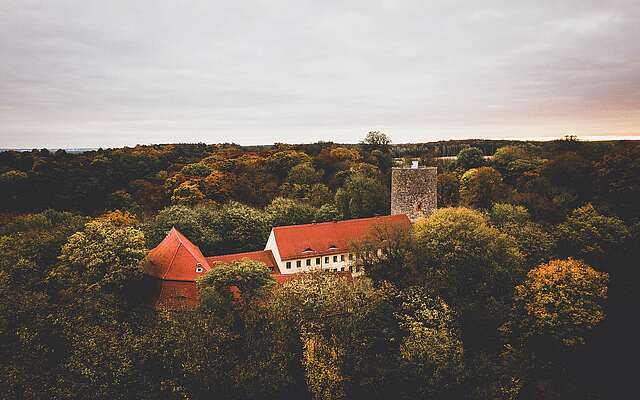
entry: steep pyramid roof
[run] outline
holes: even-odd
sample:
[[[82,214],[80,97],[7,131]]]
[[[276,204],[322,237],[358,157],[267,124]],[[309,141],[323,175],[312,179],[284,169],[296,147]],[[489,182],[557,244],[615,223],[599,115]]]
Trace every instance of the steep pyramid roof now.
[[[176,229],[172,228],[160,244],[150,251],[146,259],[143,269],[146,274],[164,280],[187,281],[194,281],[205,273],[210,269],[210,265],[197,246],[192,243]],[[199,267],[203,268],[201,272],[197,272]]]
[[[274,227],[273,231],[281,260],[287,260],[328,255],[348,252],[352,243],[356,241],[361,240],[374,231],[375,227],[381,225],[401,229],[409,229],[411,225],[409,218],[404,214],[364,218],[332,222],[287,226]]]

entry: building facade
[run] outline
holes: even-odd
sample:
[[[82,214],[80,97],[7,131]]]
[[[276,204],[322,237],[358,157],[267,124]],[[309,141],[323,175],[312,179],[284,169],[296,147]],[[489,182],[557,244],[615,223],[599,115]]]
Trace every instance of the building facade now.
[[[354,274],[361,274],[355,262],[355,254],[352,247],[356,242],[364,240],[379,226],[395,229],[409,229],[411,223],[405,214],[395,215],[300,225],[276,227],[272,229],[264,249],[271,251],[282,274],[290,274],[320,270],[334,272],[350,272]]]
[[[301,272],[324,271],[350,276],[363,274],[356,263],[353,245],[359,241],[364,240],[379,227],[395,229],[410,229],[410,222],[406,215],[394,215],[323,223],[276,227],[272,228],[264,250],[205,257],[196,245],[192,243],[176,229],[172,228],[162,242],[148,253],[143,268],[153,292],[153,306],[157,308],[184,309],[195,308],[199,302],[196,280],[221,263],[226,263],[248,259],[259,261],[270,269],[272,277],[278,282],[284,282],[296,278]]]
[[[150,251],[145,261],[143,268],[154,291],[154,307],[159,308],[183,309],[195,308],[199,302],[196,280],[218,264],[249,259],[259,261],[269,268],[274,279],[279,283],[300,277],[303,272],[326,271],[350,277],[364,273],[359,270],[353,245],[376,232],[377,227],[397,229],[410,229],[411,223],[420,217],[429,215],[437,206],[437,169],[433,167],[419,167],[415,161],[411,168],[392,168],[391,215],[331,222],[275,227],[271,231],[264,249],[259,251],[205,257],[197,246],[174,228],[169,231],[165,239],[155,248]]]

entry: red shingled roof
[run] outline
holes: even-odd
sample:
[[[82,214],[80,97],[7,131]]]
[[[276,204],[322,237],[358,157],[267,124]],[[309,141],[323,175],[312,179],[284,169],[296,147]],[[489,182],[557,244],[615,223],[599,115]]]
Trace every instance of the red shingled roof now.
[[[361,240],[371,233],[375,226],[381,225],[390,226],[396,226],[400,229],[407,229],[411,226],[409,218],[404,214],[356,219],[342,221],[300,225],[274,227],[273,230],[281,259],[285,260],[326,255],[347,252],[354,241]]]
[[[261,262],[264,264],[274,273],[280,274],[280,271],[271,250],[262,250],[258,251],[239,253],[222,255],[207,257],[206,258],[213,269],[217,263],[227,263],[237,261],[248,258],[249,259]]]
[[[151,277],[147,277],[150,291],[150,296],[151,306],[157,309],[180,310],[192,310],[197,308],[200,302],[199,291],[195,282],[191,281],[167,281]]]
[[[197,246],[192,243],[176,229],[173,227],[160,244],[150,251],[145,261],[143,269],[146,274],[163,280],[186,281],[194,281],[205,273],[210,269],[210,265]],[[204,269],[201,273],[195,272],[198,264]]]

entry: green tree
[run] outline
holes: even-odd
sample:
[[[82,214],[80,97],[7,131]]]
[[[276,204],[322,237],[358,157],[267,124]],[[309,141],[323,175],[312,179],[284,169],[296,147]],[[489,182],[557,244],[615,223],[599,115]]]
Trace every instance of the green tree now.
[[[280,188],[280,192],[282,196],[298,199],[314,206],[319,206],[332,200],[333,197],[327,186],[321,183],[322,171],[317,171],[309,161],[292,167],[285,181]]]
[[[64,363],[65,372],[61,378],[59,390],[81,397],[114,398],[126,397],[128,393],[141,391],[135,390],[139,375],[134,368],[137,339],[134,331],[142,328],[149,310],[144,306],[143,277],[139,264],[147,252],[143,232],[129,225],[125,213],[113,213],[92,220],[80,231],[71,236],[62,248],[59,258],[59,264],[49,277],[58,289],[59,310],[53,319],[55,328],[62,332],[67,346]]]
[[[312,398],[320,399],[329,398],[418,398],[426,396],[442,398],[456,386],[462,376],[462,345],[454,312],[439,298],[420,288],[412,288],[400,291],[386,283],[374,289],[369,279],[351,280],[324,273],[311,273],[276,287],[269,304],[270,319],[279,332],[277,336],[291,341],[287,348],[295,349],[298,345],[306,384]]]
[[[258,300],[265,298],[275,283],[268,268],[263,263],[253,260],[245,259],[237,262],[216,264],[214,268],[198,280],[198,287],[200,291],[202,309],[216,311],[229,312],[236,308],[246,310]]]
[[[517,242],[519,250],[525,258],[525,265],[529,268],[552,259],[555,246],[555,240],[552,234],[538,224],[533,222],[526,208],[502,203],[497,203],[493,205],[489,215],[491,223],[501,231],[511,237]]]
[[[534,337],[542,337],[557,342],[563,346],[572,347],[585,344],[586,334],[605,319],[605,304],[607,293],[608,274],[597,271],[582,261],[571,259],[554,260],[546,264],[542,264],[529,272],[524,283],[516,287],[514,298],[513,334],[517,334],[519,340],[533,341]]]
[[[438,174],[437,178],[438,180],[438,205],[442,207],[448,207],[457,206],[459,202],[459,188],[460,184],[459,177],[455,172],[450,172],[448,173]]]
[[[456,159],[456,163],[457,167],[467,170],[480,167],[484,165],[484,155],[483,151],[479,148],[475,147],[468,147],[461,150],[457,155]]]
[[[322,171],[317,171],[310,162],[306,162],[294,166],[291,168],[286,178],[286,182],[293,184],[301,184],[312,185],[320,182],[322,175]]]
[[[369,131],[361,143],[370,147],[374,149],[386,151],[390,145],[391,141],[390,137],[386,134],[380,131]]]
[[[356,272],[361,268],[376,286],[389,282],[398,287],[405,287],[417,281],[416,273],[415,247],[410,230],[385,225],[376,227],[368,236],[359,242],[354,243],[353,249],[356,254]]]
[[[414,225],[414,234],[421,268],[429,285],[435,285],[442,293],[446,301],[462,313],[462,317],[471,317],[489,321],[495,321],[505,314],[512,295],[514,284],[524,274],[523,257],[513,239],[489,225],[485,216],[480,212],[464,208],[445,208],[436,210],[427,218],[419,219]]]
[[[211,220],[217,213],[217,209],[209,206],[202,206],[194,208],[182,205],[176,205],[163,209],[153,218],[144,223],[142,227],[145,233],[148,247],[152,248],[159,244],[173,227],[177,229],[187,237],[190,241],[199,246],[204,253],[209,253],[216,249],[221,239]]]
[[[48,210],[41,213],[24,215],[13,218],[0,226],[0,251],[3,255],[0,259],[0,321],[0,357],[3,361],[0,365],[1,386],[4,397],[11,398],[36,399],[45,397],[54,398],[59,391],[59,378],[65,374],[63,366],[64,362],[66,341],[57,323],[60,315],[60,307],[55,302],[55,292],[46,281],[55,264],[61,247],[70,235],[82,228],[86,221],[84,217],[71,213]]]
[[[283,180],[288,175],[293,167],[300,164],[308,163],[311,161],[311,157],[303,152],[291,150],[282,150],[271,155],[267,160],[268,171],[270,171]]]
[[[615,214],[627,219],[637,218],[640,213],[640,174],[640,144],[625,143],[604,155],[595,165],[597,173],[597,195],[599,204]]]
[[[295,200],[278,197],[273,200],[265,209],[265,211],[269,216],[272,222],[273,226],[280,226],[304,224],[313,222],[317,210],[310,206],[299,202]]]
[[[629,236],[629,232],[623,221],[618,218],[601,215],[590,203],[575,210],[567,217],[566,221],[556,227],[558,246],[558,253],[563,256],[572,256],[586,260],[603,268],[607,267],[612,256],[616,256],[624,247],[625,243]]]
[[[119,226],[107,220],[96,219],[89,222],[85,225],[83,230],[72,235],[62,248],[59,258],[61,268],[54,275],[64,274],[75,284],[86,285],[87,290],[120,295],[124,293],[125,289],[130,287],[142,278],[142,272],[139,266],[140,262],[146,255],[147,251],[144,234],[141,230],[128,226]]]
[[[372,349],[374,345],[384,346],[384,334],[380,328],[382,321],[394,321],[393,314],[383,311],[386,295],[383,290],[375,290],[367,279],[353,281],[327,273],[310,273],[275,287],[268,307],[271,323],[276,329],[276,336],[285,339],[284,348],[293,353],[303,367],[301,379],[305,382],[311,397],[315,399],[330,398],[334,399],[347,398],[359,388],[370,394],[376,393],[370,385],[375,385],[386,366],[383,359]]]
[[[495,226],[500,227],[513,224],[518,225],[527,223],[531,221],[531,218],[527,209],[523,206],[504,203],[494,203],[490,211],[489,216],[491,221]]]
[[[460,180],[460,200],[464,205],[476,208],[489,208],[493,203],[502,201],[507,198],[509,191],[508,187],[503,182],[500,173],[491,167],[480,167],[471,169],[464,173]]]
[[[534,169],[541,165],[541,161],[538,157],[540,150],[536,147],[525,145],[519,145],[513,146],[509,145],[498,148],[491,159],[491,165],[495,167],[502,175],[508,181],[512,184],[515,184],[517,178],[526,172]]]
[[[188,176],[197,177],[205,177],[212,173],[212,169],[204,163],[191,163],[193,164],[188,164],[184,166],[180,172],[184,175]]]
[[[319,207],[316,213],[314,218],[316,222],[324,222],[335,221],[339,220],[341,216],[339,211],[335,204],[331,203],[327,203]]]
[[[593,390],[593,382],[588,382],[589,376],[593,376],[580,353],[594,338],[593,331],[604,321],[608,287],[608,274],[597,271],[583,262],[569,258],[542,264],[530,271],[524,282],[515,289],[513,306],[510,318],[500,329],[507,343],[504,355],[511,365],[511,372],[519,383],[519,397],[534,398],[563,398],[569,396],[587,397]]]
[[[342,215],[346,218],[356,218],[367,217],[377,215],[383,215],[388,213],[389,205],[388,189],[376,179],[357,175],[349,178],[343,188],[338,189],[335,199],[336,204]]]
[[[400,327],[406,334],[402,340],[399,348],[402,369],[407,376],[407,384],[413,386],[409,390],[415,393],[416,398],[428,398],[443,393],[459,384],[463,375],[463,344],[460,336],[455,312],[439,297],[431,295],[422,288],[410,288],[400,293],[401,305],[396,314]]]
[[[178,186],[174,191],[173,189],[171,200],[173,204],[184,205],[195,205],[203,201],[205,197],[197,184],[190,181],[185,181]]]
[[[209,223],[212,228],[219,236],[220,240],[212,250],[214,254],[224,254],[236,252],[249,251],[262,249],[267,240],[271,227],[271,221],[269,215],[262,210],[254,208],[235,202],[231,202],[226,204],[211,214],[209,218]]]

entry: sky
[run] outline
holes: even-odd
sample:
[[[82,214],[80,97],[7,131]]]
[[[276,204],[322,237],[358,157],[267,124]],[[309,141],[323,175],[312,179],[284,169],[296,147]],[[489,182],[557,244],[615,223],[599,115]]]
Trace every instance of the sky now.
[[[386,1],[280,0],[248,1],[80,0],[0,0],[0,148],[113,147],[140,144],[183,142],[233,142],[241,144],[306,143],[319,141],[358,142],[371,129],[385,132],[397,143],[469,138],[555,138],[570,133],[582,138],[640,138],[640,1],[573,0],[497,1]]]

